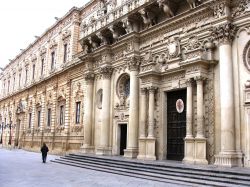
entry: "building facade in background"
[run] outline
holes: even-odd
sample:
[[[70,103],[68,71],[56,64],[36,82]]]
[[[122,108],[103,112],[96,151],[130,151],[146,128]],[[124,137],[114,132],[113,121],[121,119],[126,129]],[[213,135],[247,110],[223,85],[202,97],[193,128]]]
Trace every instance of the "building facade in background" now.
[[[1,139],[4,146],[10,145],[29,150],[39,150],[42,143],[46,142],[53,153],[79,152],[103,155],[124,155],[124,157],[151,160],[181,160],[186,163],[201,164],[212,164],[226,166],[241,166],[250,167],[250,11],[250,4],[249,0],[113,0],[93,0],[80,8],[73,8],[5,67],[0,76],[1,91],[0,104]]]

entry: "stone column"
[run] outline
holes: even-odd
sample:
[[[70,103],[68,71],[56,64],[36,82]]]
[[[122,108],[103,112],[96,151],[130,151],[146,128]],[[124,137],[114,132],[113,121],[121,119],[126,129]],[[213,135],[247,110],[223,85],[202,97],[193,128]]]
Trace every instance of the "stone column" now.
[[[204,117],[203,119],[204,113],[204,109],[203,111],[204,106],[203,89],[203,82],[205,79],[204,77],[200,76],[195,78],[197,85],[197,134],[195,138],[195,163],[198,164],[208,164],[208,162],[206,159],[206,139],[204,133]]]
[[[140,126],[139,131],[140,129],[139,146],[139,153],[137,157],[137,159],[145,159],[146,153],[146,126],[147,108],[147,88],[141,88],[141,94],[140,99],[141,97],[140,114]]]
[[[124,150],[124,157],[133,158],[137,157],[138,151],[138,138],[139,118],[139,80],[137,76],[138,76],[139,70],[139,58],[132,58],[128,63],[129,68],[130,72],[130,91],[129,102],[130,100],[129,107],[129,120],[127,138],[128,145],[126,150]]]
[[[185,146],[184,149],[185,149],[183,162],[188,163],[194,163],[195,151],[194,145],[193,128],[193,81],[192,79],[188,79],[186,82],[187,86],[187,92],[186,111],[186,136],[184,142],[185,142]]]
[[[204,119],[203,121],[204,112],[203,107],[204,109],[203,94],[203,82],[204,78],[202,77],[197,77],[195,78],[197,85],[197,133],[196,138],[202,138],[206,137],[204,135]]]
[[[110,155],[111,153],[111,149],[109,145],[110,131],[110,109],[111,109],[110,105],[111,99],[110,101],[111,91],[111,78],[113,70],[114,69],[110,66],[106,65],[106,66],[100,68],[100,73],[102,74],[103,84],[103,92],[102,111],[102,121],[100,137],[100,146],[97,150],[97,153],[95,154],[102,155]]]
[[[144,159],[151,160],[156,160],[155,151],[156,137],[155,139],[154,125],[155,121],[154,118],[155,100],[155,93],[157,89],[157,87],[151,86],[148,88],[149,92],[149,102],[148,125],[148,133],[146,145],[146,158]]]
[[[81,151],[84,153],[93,153],[94,151],[94,147],[93,147],[91,142],[92,136],[92,122],[93,104],[93,96],[94,78],[95,77],[94,73],[90,72],[89,72],[85,75],[86,87],[86,101],[84,109],[85,109],[84,114],[85,114],[84,135],[84,142],[82,148],[81,146]]]
[[[221,112],[221,152],[216,156],[215,163],[216,165],[229,166],[229,167],[236,166],[242,166],[242,155],[236,153],[235,138],[235,114],[234,107],[235,109],[234,98],[233,71],[232,50],[232,46],[231,46],[234,36],[236,32],[236,28],[230,23],[226,23],[215,28],[212,33],[214,37],[219,43],[219,47],[220,79],[220,90]]]

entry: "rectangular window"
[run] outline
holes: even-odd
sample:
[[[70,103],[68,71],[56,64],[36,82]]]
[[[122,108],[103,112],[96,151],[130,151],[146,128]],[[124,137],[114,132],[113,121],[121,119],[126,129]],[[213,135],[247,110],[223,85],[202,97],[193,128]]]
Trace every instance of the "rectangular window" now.
[[[8,80],[8,92],[9,94],[10,84],[10,80]]]
[[[28,69],[26,69],[25,82],[25,84],[27,84],[28,74]]]
[[[28,126],[29,124],[28,128],[31,128],[31,123],[32,117],[32,113],[29,113],[29,122]]]
[[[47,115],[47,126],[49,127],[51,124],[51,109],[49,107]]]
[[[14,75],[13,80],[13,92],[15,88],[15,81],[16,83],[15,79],[16,81],[15,75],[14,73],[13,77]]]
[[[5,88],[6,90],[6,84],[4,79],[4,95],[6,92]]]
[[[76,124],[79,124],[80,122],[80,112],[81,102],[76,102]]]
[[[52,52],[51,55],[51,69],[52,71],[55,67],[55,52]]]
[[[34,80],[35,76],[35,64],[33,64],[33,69],[32,76],[32,80]]]
[[[41,77],[43,75],[44,67],[44,58],[42,58],[41,63]]]
[[[19,89],[21,85],[21,72],[19,75]]]
[[[60,106],[60,125],[63,125],[64,123],[64,106],[62,106],[64,105]]]
[[[64,57],[63,61],[64,63],[67,62],[67,54],[68,50],[67,52],[68,45],[66,44],[64,44]]]
[[[40,121],[41,115],[41,111],[38,111],[38,127],[40,127]]]

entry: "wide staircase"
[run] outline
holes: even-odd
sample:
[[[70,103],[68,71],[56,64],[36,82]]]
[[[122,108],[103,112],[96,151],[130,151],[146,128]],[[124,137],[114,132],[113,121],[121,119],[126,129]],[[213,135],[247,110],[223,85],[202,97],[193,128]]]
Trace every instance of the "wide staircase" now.
[[[146,179],[151,180],[168,183],[174,183],[193,186],[201,186],[205,185],[214,186],[250,186],[250,169],[242,168],[220,168],[213,166],[205,166],[189,165],[185,165],[180,162],[162,161],[143,161],[132,159],[126,159],[122,157],[109,157],[89,155],[70,154],[51,161],[55,163],[61,164],[93,170],[127,176]]]

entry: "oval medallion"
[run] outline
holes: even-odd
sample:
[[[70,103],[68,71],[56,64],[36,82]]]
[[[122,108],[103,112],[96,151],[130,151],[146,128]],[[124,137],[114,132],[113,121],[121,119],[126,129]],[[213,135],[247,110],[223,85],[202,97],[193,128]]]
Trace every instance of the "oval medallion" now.
[[[176,109],[178,113],[182,113],[184,110],[184,103],[182,99],[178,99],[176,102]]]

